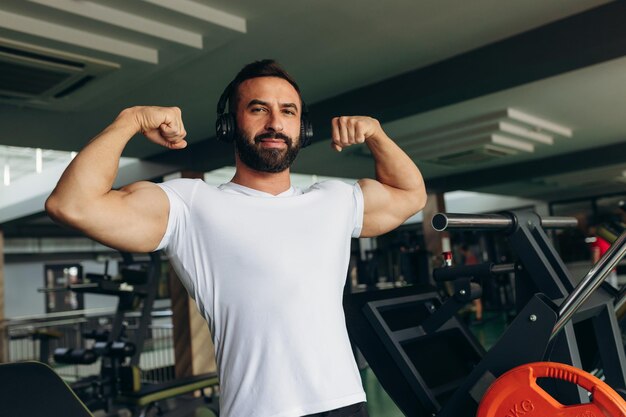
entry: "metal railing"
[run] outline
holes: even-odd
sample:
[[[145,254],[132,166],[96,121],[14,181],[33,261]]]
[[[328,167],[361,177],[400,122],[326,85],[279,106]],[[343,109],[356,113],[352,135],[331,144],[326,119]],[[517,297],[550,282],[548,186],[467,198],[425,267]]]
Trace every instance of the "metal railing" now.
[[[7,343],[8,362],[35,360],[50,364],[66,381],[73,381],[100,373],[100,361],[87,365],[76,365],[58,364],[53,361],[54,349],[61,347],[77,349],[88,349],[93,347],[94,341],[84,338],[82,334],[99,329],[106,329],[113,321],[115,309],[105,308],[15,318],[4,321],[0,327],[4,329],[2,336]],[[143,382],[164,382],[174,379],[174,358],[172,314],[170,310],[153,311],[152,319],[140,358],[140,365]],[[126,325],[125,334],[129,337],[137,329],[141,318],[139,314],[130,312],[123,318]]]

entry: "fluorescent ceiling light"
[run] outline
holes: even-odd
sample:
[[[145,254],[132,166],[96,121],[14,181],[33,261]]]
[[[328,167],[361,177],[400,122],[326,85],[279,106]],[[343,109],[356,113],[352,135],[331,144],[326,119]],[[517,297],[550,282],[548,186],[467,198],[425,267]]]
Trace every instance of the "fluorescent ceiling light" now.
[[[37,148],[36,151],[36,173],[41,173],[43,169],[43,163],[42,150],[41,148]]]
[[[4,183],[5,186],[9,186],[11,181],[10,178],[10,166],[7,164],[5,164],[4,167],[4,171],[3,175]]]

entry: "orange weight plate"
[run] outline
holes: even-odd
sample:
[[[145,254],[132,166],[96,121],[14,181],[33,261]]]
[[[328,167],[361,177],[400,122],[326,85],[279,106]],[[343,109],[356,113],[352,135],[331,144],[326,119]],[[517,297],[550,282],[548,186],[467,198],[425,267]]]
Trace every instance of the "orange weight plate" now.
[[[522,365],[506,372],[489,387],[479,406],[477,417],[626,417],[626,401],[616,392],[604,382],[586,372],[569,365],[551,362],[539,362]],[[562,405],[549,394],[537,385],[537,378],[550,378],[564,380],[578,385],[591,393],[591,402],[586,404],[570,405]]]

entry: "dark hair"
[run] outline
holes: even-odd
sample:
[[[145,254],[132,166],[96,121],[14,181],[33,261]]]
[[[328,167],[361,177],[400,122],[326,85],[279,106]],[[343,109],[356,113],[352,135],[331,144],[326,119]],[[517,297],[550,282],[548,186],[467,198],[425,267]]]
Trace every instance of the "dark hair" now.
[[[299,87],[295,81],[275,60],[269,59],[262,60],[253,62],[243,67],[231,83],[230,94],[228,98],[229,104],[229,111],[232,113],[236,113],[237,103],[238,105],[239,86],[245,81],[249,79],[261,77],[276,77],[281,78],[289,82],[294,87],[302,102],[302,99]]]

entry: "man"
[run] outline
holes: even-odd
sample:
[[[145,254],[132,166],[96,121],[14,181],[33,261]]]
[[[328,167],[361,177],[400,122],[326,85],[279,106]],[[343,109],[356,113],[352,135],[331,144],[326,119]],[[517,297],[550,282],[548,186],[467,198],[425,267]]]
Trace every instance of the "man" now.
[[[298,86],[274,61],[266,60],[246,65],[225,91],[234,125],[236,172],[231,182],[215,188],[199,180],[179,179],[159,185],[141,181],[118,190],[111,190],[122,149],[138,131],[154,142],[174,150],[186,147],[185,132],[179,108],[135,107],[122,111],[115,121],[87,145],[70,164],[45,205],[50,216],[113,248],[129,251],[151,251],[164,248],[186,288],[208,322],[215,345],[221,387],[221,416],[229,417],[367,416],[364,394],[347,335],[341,302],[348,266],[351,237],[375,236],[393,229],[423,207],[426,198],[422,178],[415,164],[383,131],[378,121],[366,116],[339,117],[332,120],[332,146],[338,150],[364,141],[374,156],[377,180],[363,179],[353,186],[335,180],[317,184],[303,192],[290,186],[289,167],[307,133],[300,124],[305,116]],[[218,136],[224,136],[224,126],[219,125]]]

